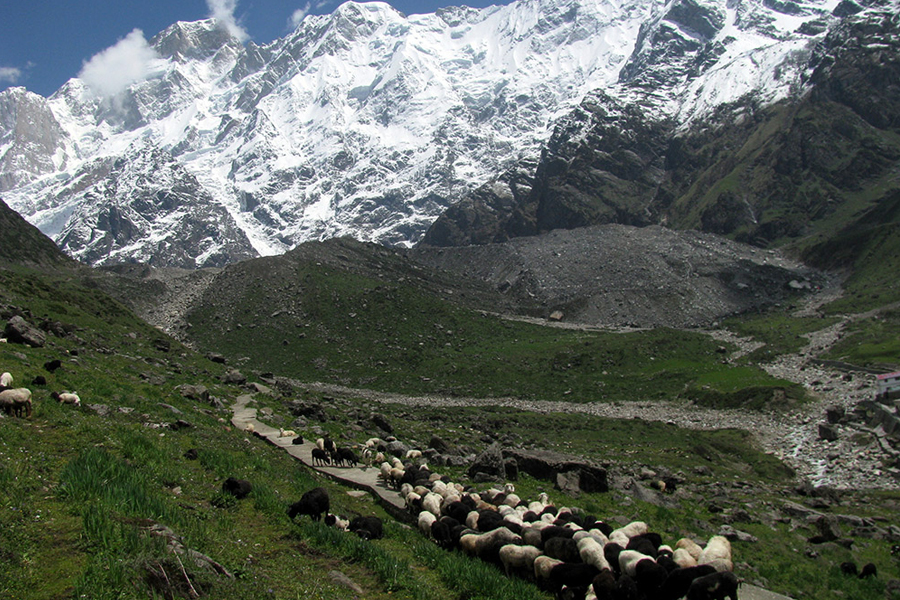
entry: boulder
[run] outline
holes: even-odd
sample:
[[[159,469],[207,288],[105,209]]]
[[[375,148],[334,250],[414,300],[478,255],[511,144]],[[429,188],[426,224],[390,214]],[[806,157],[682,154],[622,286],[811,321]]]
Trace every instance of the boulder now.
[[[557,473],[555,485],[562,492],[573,497],[578,497],[581,493],[579,471],[570,471],[572,472],[561,473]]]
[[[372,413],[371,419],[374,425],[383,431],[389,434],[393,433],[393,428],[387,419],[385,415],[378,413]]]
[[[197,385],[183,384],[177,388],[181,395],[185,398],[206,403],[209,403],[210,399],[210,394],[208,389],[202,385]]]
[[[245,384],[247,380],[246,376],[242,375],[237,369],[232,369],[223,376],[222,381],[226,384],[241,385]]]
[[[508,458],[514,458],[517,463],[519,473],[525,473],[538,479],[555,482],[557,473],[578,472],[580,490],[586,493],[608,492],[609,488],[607,473],[606,469],[582,459],[550,451],[515,449],[506,449],[503,454]]]
[[[409,449],[407,445],[402,442],[395,440],[386,444],[386,451],[387,453],[397,457],[404,457],[406,453]]]
[[[827,441],[836,441],[838,438],[838,433],[836,428],[834,425],[827,423],[818,423],[818,435],[819,439]]]
[[[477,457],[468,470],[468,474],[473,480],[481,482],[493,480],[506,481],[506,476],[503,452],[499,443],[495,442],[489,446]]]
[[[445,454],[451,450],[450,445],[441,438],[435,435],[430,440],[428,444],[428,448],[432,448],[438,452],[438,453]]]
[[[293,400],[286,405],[291,414],[296,417],[304,417],[310,420],[315,421],[322,422],[327,420],[327,415],[324,409],[319,403],[300,400]]]
[[[20,316],[16,315],[9,319],[4,330],[4,335],[9,342],[28,345],[34,347],[43,347],[46,342],[46,336],[42,331],[31,325]]]

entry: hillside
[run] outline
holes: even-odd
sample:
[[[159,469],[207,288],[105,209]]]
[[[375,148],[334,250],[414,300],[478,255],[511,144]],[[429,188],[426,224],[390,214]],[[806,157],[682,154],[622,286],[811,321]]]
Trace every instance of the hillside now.
[[[293,327],[287,350],[307,342],[320,346],[314,373],[344,380],[369,349],[377,362],[362,365],[374,377],[396,371],[392,387],[433,387],[419,375],[426,372],[444,386],[455,376],[415,364],[438,359],[448,339],[460,344],[460,355],[475,351],[466,380],[473,390],[542,397],[578,398],[581,387],[604,382],[610,396],[648,393],[637,384],[658,369],[664,377],[650,381],[662,404],[678,405],[662,384],[682,385],[699,368],[726,372],[717,344],[698,335],[662,329],[625,335],[573,332],[506,322],[439,300],[411,276],[422,268],[392,255],[371,254],[367,245],[334,242],[281,258],[263,269],[251,262],[232,267],[239,273],[210,287],[205,304],[230,310],[191,317],[192,329],[219,322],[220,348],[229,364],[215,363],[143,322],[95,286],[110,273],[86,279],[72,270],[47,274],[24,267],[0,270],[0,317],[20,315],[33,324],[52,322],[42,348],[0,343],[0,368],[34,391],[34,414],[28,419],[0,414],[0,594],[20,599],[185,597],[216,598],[347,598],[348,590],[332,572],[338,571],[362,588],[367,598],[478,598],[550,598],[531,584],[508,578],[498,568],[444,550],[389,517],[367,494],[358,495],[296,465],[274,446],[229,427],[230,406],[239,395],[251,395],[261,419],[272,426],[297,428],[307,438],[327,433],[344,443],[363,442],[387,424],[404,443],[427,447],[435,436],[449,441],[448,450],[472,457],[496,439],[508,448],[549,449],[600,462],[610,471],[611,491],[570,495],[548,482],[522,474],[516,488],[526,498],[546,490],[556,503],[578,506],[618,524],[642,517],[667,540],[685,536],[704,540],[727,525],[753,536],[733,542],[739,576],[775,591],[820,598],[875,597],[900,573],[888,553],[899,499],[895,492],[840,491],[801,485],[778,458],[761,452],[753,435],[737,429],[702,431],[639,419],[537,412],[494,406],[491,397],[478,406],[419,406],[374,400],[361,392],[318,391],[299,367],[272,363],[269,375],[255,371],[279,355],[260,350],[270,340],[262,327],[287,318],[267,311],[276,297],[297,303],[281,310],[307,314],[311,327]],[[332,511],[341,515],[374,514],[386,520],[386,538],[368,542],[302,518],[292,524],[284,512],[303,491],[323,484],[332,496]],[[820,530],[803,515],[841,515],[832,525],[842,543],[811,543]],[[842,576],[838,564],[847,560],[877,563],[879,577],[863,580]],[[229,475],[252,481],[250,497],[235,501],[220,490]],[[173,555],[158,525],[168,527],[183,546],[207,558]],[[676,492],[665,496],[648,488],[648,472],[678,483]],[[56,404],[49,391],[78,390],[81,407]],[[546,374],[521,362],[530,356],[550,358]],[[378,273],[405,273],[403,284],[372,279]],[[336,267],[361,255],[368,257],[356,271]],[[468,482],[463,467],[442,467],[450,476]],[[379,327],[383,345],[360,346]],[[266,286],[265,274],[279,274],[282,287]],[[240,325],[243,335],[229,339],[225,330]],[[746,383],[750,371],[738,368],[739,380]],[[248,381],[229,373],[237,365]],[[484,380],[474,371],[484,364]]]

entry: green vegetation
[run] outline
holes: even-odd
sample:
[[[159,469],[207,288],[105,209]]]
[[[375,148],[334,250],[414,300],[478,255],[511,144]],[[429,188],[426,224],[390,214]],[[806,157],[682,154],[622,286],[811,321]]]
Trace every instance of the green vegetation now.
[[[0,270],[0,310],[25,312],[32,323],[60,322],[69,335],[49,335],[44,349],[0,344],[0,368],[35,390],[35,411],[31,420],[0,417],[0,596],[23,599],[187,597],[193,593],[209,598],[342,599],[349,593],[328,574],[342,571],[375,599],[548,598],[530,583],[506,578],[497,567],[441,550],[412,530],[391,520],[370,496],[354,497],[262,441],[229,428],[230,411],[181,396],[181,384],[204,385],[227,405],[244,390],[221,383],[227,368],[209,361],[133,317],[126,308],[67,272],[39,275],[27,270]],[[387,390],[614,403],[652,399],[773,410],[801,398],[793,385],[770,378],[750,364],[725,364],[726,349],[701,334],[662,329],[621,334],[552,329],[508,321],[452,305],[422,291],[332,269],[303,265],[296,278],[303,288],[293,309],[275,305],[276,295],[246,293],[237,308],[193,316],[195,329],[212,337],[224,333],[229,358],[248,357],[241,368]],[[821,547],[819,560],[804,558],[811,529],[769,517],[791,493],[792,473],[781,461],[756,449],[751,435],[740,430],[688,431],[665,423],[561,414],[536,414],[495,407],[412,410],[401,405],[375,405],[354,396],[330,400],[304,390],[303,397],[322,404],[330,418],[321,425],[336,438],[363,441],[371,432],[354,429],[353,419],[383,411],[402,439],[426,441],[438,433],[464,454],[480,451],[487,436],[516,445],[583,455],[618,472],[636,472],[643,468],[674,474],[681,487],[660,506],[647,504],[620,489],[568,499],[547,482],[524,476],[516,483],[523,498],[546,491],[560,503],[575,505],[616,523],[642,517],[668,541],[684,536],[706,539],[727,521],[715,503],[750,507],[759,520],[738,526],[758,537],[757,543],[735,543],[739,574],[749,581],[800,597],[837,598],[883,593],[883,580],[899,575],[884,540],[858,540],[852,550]],[[368,542],[304,519],[291,524],[285,509],[305,491],[321,484],[330,491],[334,513],[377,515],[387,522],[385,539]],[[864,506],[839,508],[879,519],[890,519],[899,498],[885,494],[859,497]],[[865,583],[840,577],[835,566],[847,558],[878,563],[881,579]],[[260,408],[270,408],[273,427],[291,423],[283,398],[256,395]],[[872,329],[872,340],[895,332],[896,315],[888,312],[882,320],[859,321],[859,336]],[[255,490],[240,502],[220,492],[228,475],[251,480]],[[210,571],[197,556],[172,554],[166,546],[173,540],[213,560],[234,577]],[[50,390],[78,390],[85,405],[77,408],[50,401]],[[747,334],[767,336],[763,316],[745,321]],[[795,339],[814,323],[778,321]],[[273,328],[251,328],[262,310]],[[50,373],[42,365],[59,358],[64,366]],[[454,479],[466,481],[461,468],[445,469]],[[29,385],[37,374],[47,378],[47,386]],[[170,425],[181,418],[191,426],[174,430]],[[197,461],[186,457],[188,449],[198,449]]]
[[[888,372],[900,369],[900,310],[889,310],[880,313],[876,316],[850,323],[845,330],[843,338],[825,354],[824,358],[835,360]]]
[[[557,329],[510,321],[454,305],[409,285],[398,285],[339,270],[300,264],[296,268],[291,308],[283,306],[283,298],[261,294],[252,282],[221,300],[216,290],[190,318],[192,337],[205,347],[214,344],[217,350],[233,358],[246,357],[260,370],[285,374],[300,379],[404,393],[439,393],[457,396],[496,397],[510,396],[546,400],[565,400],[577,402],[691,398],[694,390],[714,389],[725,403],[741,404],[731,396],[742,387],[753,386],[793,397],[802,395],[795,385],[772,378],[759,369],[723,364],[719,344],[703,334],[662,328],[630,333],[602,333]]]

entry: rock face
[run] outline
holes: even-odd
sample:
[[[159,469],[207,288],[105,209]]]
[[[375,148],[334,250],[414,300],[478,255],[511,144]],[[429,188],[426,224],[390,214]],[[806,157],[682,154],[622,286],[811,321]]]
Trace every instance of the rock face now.
[[[607,492],[609,488],[606,469],[583,460],[550,451],[515,449],[504,449],[504,456],[515,459],[520,473],[526,473],[536,478],[556,482],[558,474],[566,474],[563,479],[567,486],[573,485],[577,476],[577,488],[586,493]]]
[[[686,108],[676,115],[647,108],[651,100],[638,98],[679,75],[690,83],[701,73],[712,72],[728,52],[722,41],[723,7],[687,0],[672,4],[668,13],[643,25],[634,52],[620,74],[621,80],[640,92],[624,96],[598,91],[590,92],[576,109],[559,121],[530,177],[524,165],[482,186],[438,218],[424,237],[422,243],[439,246],[489,243],[559,229],[609,223],[637,225],[662,224],[679,229],[692,228],[763,246],[806,235],[834,215],[849,209],[860,190],[875,187],[881,190],[860,222],[881,223],[893,219],[884,206],[896,204],[897,182],[881,186],[900,157],[900,145],[884,136],[900,127],[900,90],[895,84],[900,74],[899,16],[889,11],[867,11],[836,24],[815,48],[799,51],[795,57],[809,93],[773,104],[752,93],[709,111],[702,121],[684,122]],[[740,26],[771,21],[748,2],[736,6]],[[822,255],[832,261],[847,254],[823,248]]]

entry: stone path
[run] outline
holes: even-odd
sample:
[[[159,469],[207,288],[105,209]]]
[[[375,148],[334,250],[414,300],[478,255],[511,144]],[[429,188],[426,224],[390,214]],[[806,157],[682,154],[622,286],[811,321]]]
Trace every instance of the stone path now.
[[[342,468],[313,466],[311,454],[314,444],[306,440],[304,444],[294,445],[291,437],[279,437],[279,430],[262,423],[256,419],[257,410],[248,406],[253,399],[252,395],[240,395],[233,406],[232,425],[241,430],[247,430],[252,423],[254,433],[265,439],[270,443],[285,450],[290,455],[311,469],[327,475],[340,483],[369,492],[378,500],[387,511],[400,520],[410,521],[410,517],[401,498],[397,491],[384,485],[379,478],[379,470],[375,468]],[[791,600],[789,597],[774,593],[750,584],[742,584],[739,595],[742,600]]]
[[[250,395],[240,395],[233,407],[234,415],[231,422],[237,429],[246,430],[252,423],[255,434],[265,439],[270,443],[282,449],[311,469],[324,474],[345,485],[370,492],[394,517],[410,521],[404,502],[396,490],[386,486],[379,478],[379,469],[370,467],[359,468],[347,467],[329,467],[313,466],[312,451],[314,444],[307,440],[302,444],[294,445],[291,437],[279,437],[279,430],[271,427],[257,420],[256,415],[257,409],[247,406],[254,398]]]

